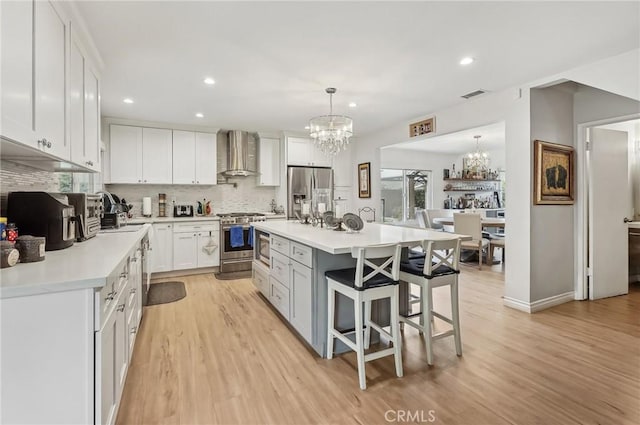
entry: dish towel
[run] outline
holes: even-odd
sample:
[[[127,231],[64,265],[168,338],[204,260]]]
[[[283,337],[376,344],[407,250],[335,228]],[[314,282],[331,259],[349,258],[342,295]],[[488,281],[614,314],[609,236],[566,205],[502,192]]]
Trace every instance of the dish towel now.
[[[230,227],[230,243],[232,248],[236,248],[244,246],[244,234],[243,227],[240,225]]]
[[[252,247],[254,246],[253,243],[254,233],[254,229],[253,225],[250,225],[249,230],[248,240],[248,244]]]

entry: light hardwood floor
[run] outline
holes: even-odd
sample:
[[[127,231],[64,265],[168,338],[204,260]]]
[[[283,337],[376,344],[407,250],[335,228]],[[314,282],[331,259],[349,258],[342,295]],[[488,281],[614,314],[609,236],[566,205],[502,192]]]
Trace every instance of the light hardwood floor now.
[[[250,280],[218,281],[210,274],[181,278],[186,284],[188,297],[178,302],[145,308],[142,326],[138,337],[117,420],[117,424],[257,424],[356,423],[365,424],[404,423],[409,416],[412,422],[447,424],[640,424],[640,291],[636,286],[630,295],[592,302],[573,302],[531,315],[502,306],[503,276],[498,265],[489,270],[465,267],[460,277],[460,301],[463,357],[456,357],[452,337],[435,343],[435,366],[428,368],[422,339],[415,330],[405,327],[403,352],[404,378],[396,378],[392,356],[367,363],[367,391],[359,390],[355,356],[352,352],[330,360],[320,359],[299,340],[258,294]],[[436,307],[447,304],[446,290],[433,293]]]

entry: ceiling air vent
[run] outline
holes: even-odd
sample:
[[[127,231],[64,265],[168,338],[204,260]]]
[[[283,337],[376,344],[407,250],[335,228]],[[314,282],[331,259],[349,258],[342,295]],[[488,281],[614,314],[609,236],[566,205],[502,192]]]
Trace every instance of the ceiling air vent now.
[[[486,93],[486,91],[480,89],[466,94],[461,96],[462,97],[466,99],[480,95]]]

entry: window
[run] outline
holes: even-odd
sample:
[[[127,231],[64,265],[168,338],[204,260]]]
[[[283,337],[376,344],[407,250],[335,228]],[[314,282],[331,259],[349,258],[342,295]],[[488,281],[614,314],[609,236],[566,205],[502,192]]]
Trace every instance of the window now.
[[[59,181],[59,191],[64,193],[75,192],[94,193],[97,189],[94,188],[94,174],[90,173],[58,173]]]
[[[431,171],[410,169],[406,170],[400,169],[381,169],[381,194],[383,214],[383,221],[387,222],[391,221],[402,221],[414,219],[416,209],[424,209],[431,208],[433,200],[431,185]]]

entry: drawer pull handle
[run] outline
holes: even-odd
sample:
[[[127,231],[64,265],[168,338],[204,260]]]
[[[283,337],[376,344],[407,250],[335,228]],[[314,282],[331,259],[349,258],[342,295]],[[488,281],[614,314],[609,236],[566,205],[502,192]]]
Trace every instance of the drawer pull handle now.
[[[106,297],[105,296],[105,301],[112,301],[115,297],[117,293],[118,292],[113,291],[109,293],[108,293]]]
[[[125,304],[124,303],[117,306],[117,311],[119,312],[123,312],[125,308]]]
[[[137,288],[132,288],[130,292],[132,293],[130,294],[135,294],[137,292]]]
[[[131,334],[135,334],[137,331],[137,326],[135,326],[131,328],[130,332]]]

